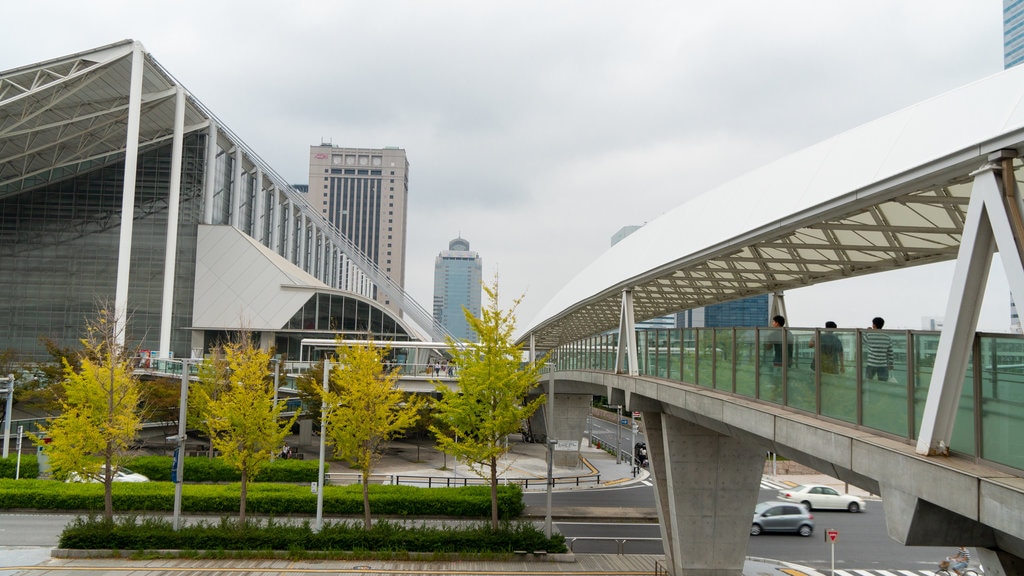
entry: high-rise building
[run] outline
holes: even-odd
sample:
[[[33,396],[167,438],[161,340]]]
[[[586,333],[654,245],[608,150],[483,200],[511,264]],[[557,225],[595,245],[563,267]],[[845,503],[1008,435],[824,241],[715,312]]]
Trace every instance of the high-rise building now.
[[[339,147],[329,144],[310,147],[309,178],[307,201],[315,208],[399,287],[404,289],[406,244],[406,223],[409,167],[405,150],[393,146],[380,149]],[[375,297],[390,308],[396,306],[378,291]]]
[[[1008,68],[1024,62],[1024,0],[1003,0],[1004,68]]]
[[[478,253],[470,250],[470,245],[468,241],[460,237],[450,241],[448,249],[440,252],[435,260],[433,311],[435,321],[445,327],[452,336],[461,340],[477,341],[476,335],[465,318],[464,309],[479,318],[481,311],[481,295],[482,261]]]

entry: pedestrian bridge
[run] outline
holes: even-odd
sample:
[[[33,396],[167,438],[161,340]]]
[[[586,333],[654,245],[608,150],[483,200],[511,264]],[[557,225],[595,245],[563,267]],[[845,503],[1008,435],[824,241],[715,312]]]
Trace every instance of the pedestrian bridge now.
[[[1024,574],[1024,454],[1015,443],[1024,431],[1024,343],[1019,336],[975,332],[992,260],[1000,257],[1014,302],[1024,303],[1024,202],[1018,184],[1024,177],[1024,67],[1016,67],[868,123],[739,177],[663,215],[612,247],[562,288],[518,338],[537,358],[546,354],[552,368],[545,384],[555,402],[574,403],[592,393],[643,415],[669,569],[674,574],[739,574],[766,449],[882,495],[890,536],[909,545],[976,546],[988,573]],[[822,335],[815,329],[724,328],[636,331],[637,322],[671,313],[766,293],[773,295],[773,313],[785,314],[784,290],[948,260],[956,262],[941,333],[886,331],[895,353],[893,370],[882,381],[866,379],[864,332],[836,331],[844,345],[845,370],[822,373],[819,352],[806,344]],[[575,421],[561,417],[548,423],[553,438],[575,438]],[[765,350],[786,342],[783,362]],[[879,281],[879,290],[899,290]]]

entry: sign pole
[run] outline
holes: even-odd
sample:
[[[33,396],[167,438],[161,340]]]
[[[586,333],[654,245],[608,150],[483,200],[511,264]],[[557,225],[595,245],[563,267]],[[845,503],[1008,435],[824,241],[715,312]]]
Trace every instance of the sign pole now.
[[[835,544],[838,538],[838,531],[833,529],[826,530],[826,536],[831,545],[831,576],[835,576]]]

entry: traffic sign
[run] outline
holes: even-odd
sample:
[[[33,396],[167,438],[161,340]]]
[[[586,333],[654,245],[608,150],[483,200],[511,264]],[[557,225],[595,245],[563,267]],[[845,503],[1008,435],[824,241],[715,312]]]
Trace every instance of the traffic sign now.
[[[639,418],[641,417],[641,413],[638,411],[634,411],[633,414],[633,418]]]
[[[838,539],[839,534],[837,530],[827,530],[826,534],[830,542],[834,544]]]

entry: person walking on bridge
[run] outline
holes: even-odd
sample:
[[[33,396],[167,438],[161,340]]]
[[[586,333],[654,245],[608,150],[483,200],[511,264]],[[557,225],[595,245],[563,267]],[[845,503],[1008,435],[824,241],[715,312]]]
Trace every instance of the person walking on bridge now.
[[[893,367],[893,350],[890,336],[882,331],[885,321],[880,317],[874,317],[872,321],[871,329],[863,333],[865,352],[865,379],[876,379],[880,381],[888,381]]]
[[[837,324],[833,321],[826,321],[825,328],[829,331],[824,331],[820,333],[820,347],[813,337],[808,343],[808,347],[813,348],[817,347],[822,373],[837,374],[841,372],[845,372],[844,359],[844,353],[842,341],[831,330],[837,328]],[[814,359],[810,368],[814,369],[815,366]]]

